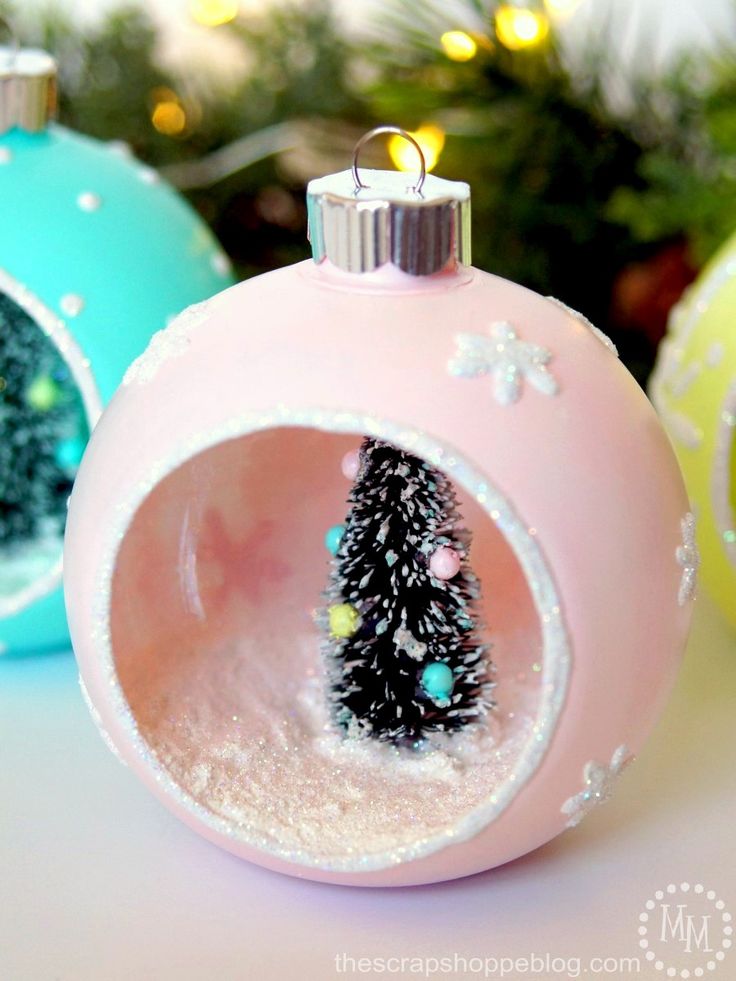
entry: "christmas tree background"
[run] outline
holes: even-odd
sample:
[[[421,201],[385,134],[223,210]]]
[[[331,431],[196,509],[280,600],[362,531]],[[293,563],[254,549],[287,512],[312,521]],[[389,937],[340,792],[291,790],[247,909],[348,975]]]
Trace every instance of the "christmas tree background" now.
[[[474,262],[578,308],[614,338],[627,365],[645,382],[670,308],[707,258],[736,225],[736,100],[736,29],[708,51],[691,48],[660,71],[644,73],[644,57],[624,71],[610,60],[622,25],[601,26],[573,56],[560,46],[554,11],[593,0],[487,0],[376,0],[356,32],[344,23],[345,5],[321,0],[239,4],[233,0],[185,0],[171,17],[187,22],[207,40],[218,39],[236,68],[222,85],[194,67],[173,69],[165,55],[167,26],[137,4],[110,10],[102,19],[81,19],[54,5],[40,9],[2,0],[0,12],[16,22],[22,42],[41,44],[60,58],[60,121],[103,139],[120,139],[182,189],[219,236],[243,278],[306,257],[304,186],[309,178],[346,167],[356,137],[376,123],[393,122],[415,131],[437,173],[473,185]],[[414,166],[398,146],[368,148],[367,166]]]

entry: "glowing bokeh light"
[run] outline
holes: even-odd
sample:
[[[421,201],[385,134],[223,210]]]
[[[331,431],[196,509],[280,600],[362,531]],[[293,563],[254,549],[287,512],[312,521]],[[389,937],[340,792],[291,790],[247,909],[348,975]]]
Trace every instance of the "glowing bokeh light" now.
[[[440,41],[445,54],[452,60],[460,62],[464,62],[472,60],[476,55],[478,47],[476,42],[470,35],[463,31],[459,30],[451,30],[442,34]]]
[[[237,16],[239,8],[238,0],[191,0],[190,7],[191,16],[198,24],[208,27],[216,27],[231,22]]]
[[[583,0],[544,0],[544,4],[547,12],[551,17],[563,19],[572,15],[578,8],[581,4]]]
[[[182,105],[176,100],[159,101],[154,107],[151,116],[152,125],[159,133],[169,136],[178,136],[186,129],[187,123],[186,113]]]
[[[510,50],[519,50],[536,46],[545,40],[549,32],[549,22],[545,14],[528,8],[512,6],[504,4],[497,9],[495,16],[495,27],[499,41]]]
[[[420,126],[417,130],[409,133],[419,145],[424,156],[427,171],[431,171],[436,164],[445,143],[445,133],[437,124],[428,123]],[[388,149],[393,163],[400,171],[418,171],[419,167],[416,150],[413,145],[399,135],[394,135],[389,140]]]

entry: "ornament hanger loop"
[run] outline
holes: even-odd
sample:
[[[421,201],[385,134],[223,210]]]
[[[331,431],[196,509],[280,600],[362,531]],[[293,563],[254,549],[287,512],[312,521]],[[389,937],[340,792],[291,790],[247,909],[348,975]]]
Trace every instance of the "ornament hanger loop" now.
[[[417,181],[410,190],[419,195],[426,179],[426,161],[422,150],[415,138],[402,128],[391,125],[383,125],[366,132],[357,142],[354,149],[351,169],[356,191],[369,187],[360,178],[358,166],[359,153],[365,144],[376,136],[384,134],[398,135],[411,143],[417,152],[419,160],[419,173]]]
[[[18,35],[9,20],[0,15],[0,30],[7,34],[9,37],[10,54],[7,63],[8,69],[14,70],[20,49],[20,43]]]

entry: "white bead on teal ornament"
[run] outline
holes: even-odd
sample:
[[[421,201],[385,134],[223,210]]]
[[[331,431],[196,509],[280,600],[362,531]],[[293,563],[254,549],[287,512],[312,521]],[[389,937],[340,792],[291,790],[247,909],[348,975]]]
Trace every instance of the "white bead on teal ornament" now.
[[[429,664],[423,669],[421,677],[421,685],[426,694],[435,702],[447,702],[452,694],[454,683],[453,673],[449,666],[442,662],[434,662]]]
[[[25,333],[37,330],[53,349],[20,391],[6,390],[0,403],[4,434],[17,432],[17,426],[48,428],[78,411],[78,425],[59,422],[60,434],[51,441],[34,440],[49,454],[38,473],[75,475],[88,434],[132,361],[145,349],[152,335],[187,307],[211,297],[233,282],[218,242],[194,211],[149,168],[144,171],[132,155],[47,121],[41,105],[31,119],[17,115],[28,100],[15,99],[19,90],[53,92],[55,67],[52,59],[22,50],[13,56],[15,86],[0,86],[0,199],[0,335],[12,336],[13,344],[0,345],[0,377],[7,379],[25,371],[20,363],[15,374],[3,369],[15,363],[14,345],[21,350]],[[36,530],[0,548],[0,647],[11,653],[68,648],[69,643],[61,584],[63,518],[52,525],[37,514]],[[37,487],[32,503],[37,513],[45,498]],[[0,48],[0,63],[11,58],[8,48]],[[38,74],[39,57],[43,62],[43,79]],[[67,495],[66,485],[55,493]]]
[[[337,554],[340,544],[345,532],[345,525],[338,524],[329,528],[325,535],[325,545],[328,550],[333,556]]]

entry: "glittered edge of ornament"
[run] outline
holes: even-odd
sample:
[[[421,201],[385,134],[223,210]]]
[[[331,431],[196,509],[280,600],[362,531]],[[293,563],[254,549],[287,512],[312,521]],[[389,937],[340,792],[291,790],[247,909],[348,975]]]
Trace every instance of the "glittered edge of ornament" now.
[[[89,431],[93,429],[102,411],[102,399],[91,369],[91,363],[64,322],[27,287],[14,278],[8,271],[0,267],[0,290],[24,310],[49,339],[71,371],[74,382],[81,396]],[[55,590],[62,583],[62,551],[60,542],[59,558],[42,576],[10,597],[0,599],[0,620],[16,615],[30,605]]]
[[[609,336],[594,324],[583,314],[565,303],[561,300],[553,296],[549,295],[545,299],[583,325],[613,354],[617,357],[619,357],[618,349]]]
[[[111,705],[136,754],[168,796],[210,830],[285,862],[333,872],[373,872],[426,857],[448,846],[471,839],[500,816],[537,771],[550,745],[567,693],[571,667],[571,645],[554,579],[535,537],[503,495],[453,449],[422,432],[397,423],[366,414],[320,409],[291,410],[281,404],[270,411],[237,416],[215,430],[197,433],[178,446],[165,462],[159,462],[116,510],[116,518],[103,545],[93,611],[92,644],[99,655],[104,684],[109,688]],[[504,536],[520,564],[534,602],[542,637],[542,672],[539,703],[531,733],[513,771],[487,799],[446,831],[418,842],[381,853],[329,860],[319,859],[298,849],[277,849],[263,836],[247,834],[231,822],[217,815],[183,791],[142,736],[117,676],[110,629],[112,586],[117,557],[126,534],[140,506],[161,481],[189,459],[221,443],[285,425],[341,434],[361,434],[379,438],[421,457],[444,472],[470,493]]]
[[[736,440],[736,381],[732,381],[721,408],[717,429],[711,485],[713,508],[718,535],[724,547],[727,559],[736,568],[736,514],[733,508],[731,494],[731,458]]]

